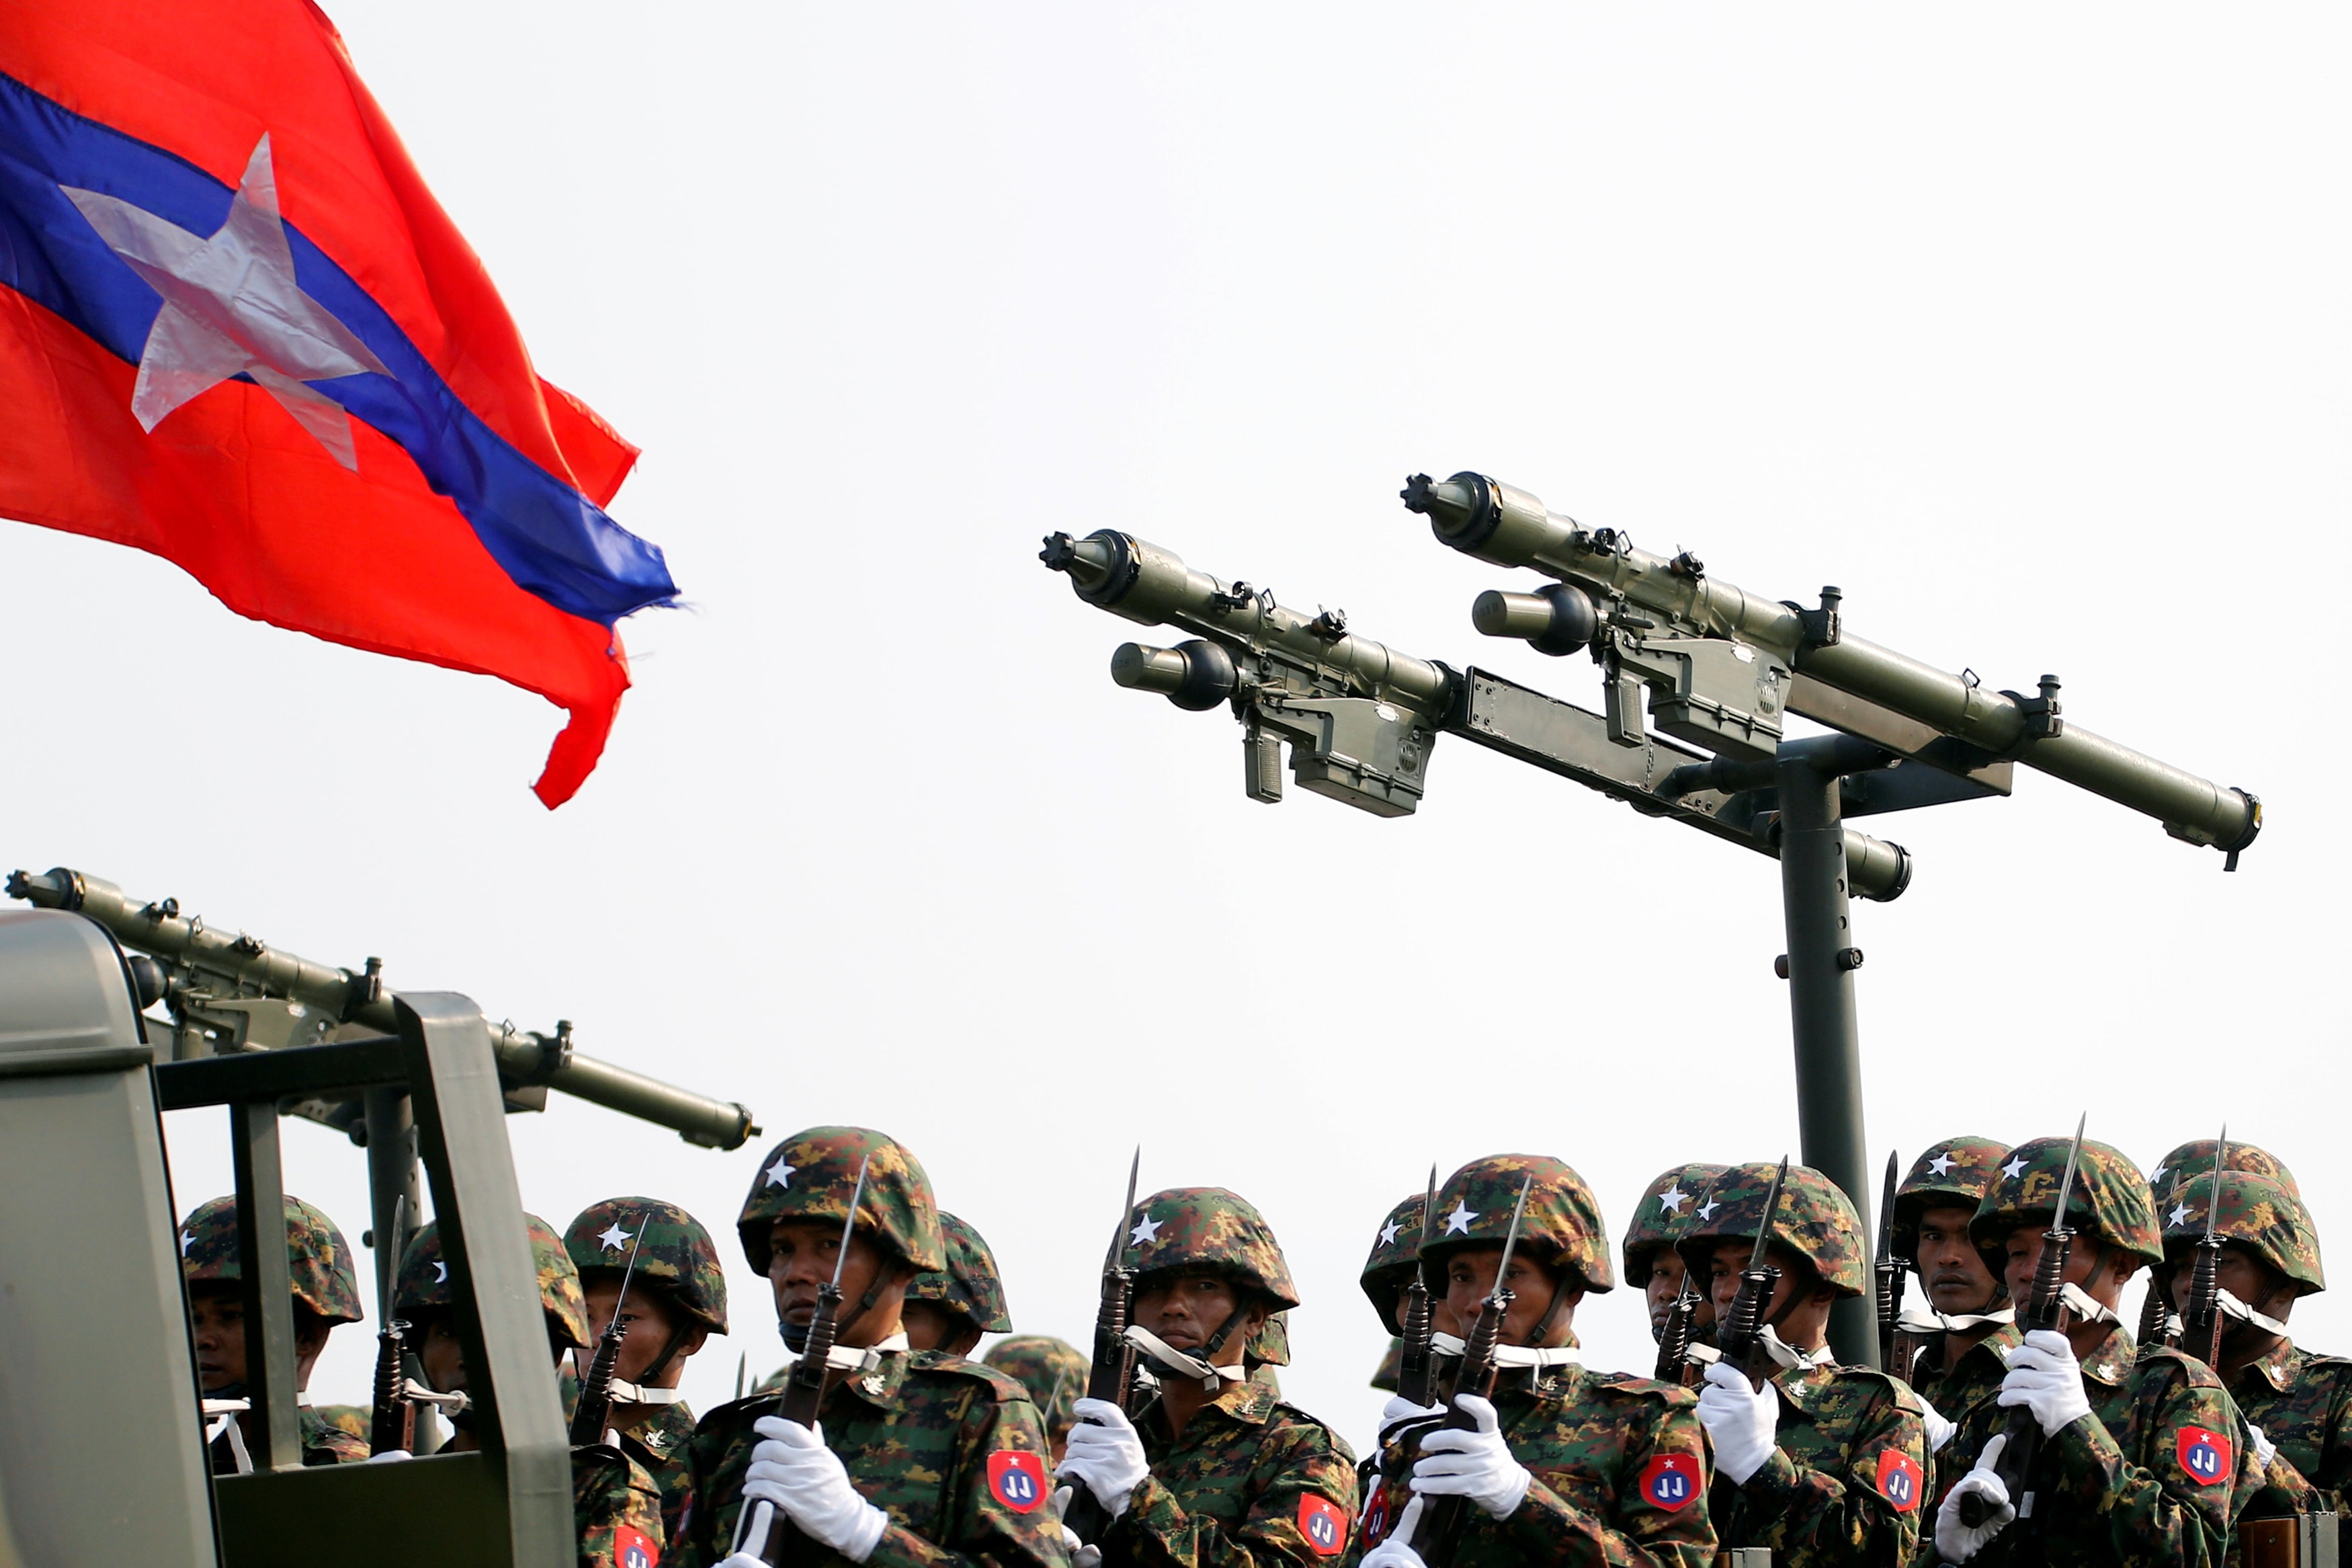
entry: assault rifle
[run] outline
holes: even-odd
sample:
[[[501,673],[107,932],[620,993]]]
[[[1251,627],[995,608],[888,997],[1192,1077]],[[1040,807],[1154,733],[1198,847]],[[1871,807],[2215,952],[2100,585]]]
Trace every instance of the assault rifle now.
[[[1418,1269],[1405,1289],[1398,1393],[1402,1399],[1417,1406],[1427,1406],[1433,1402],[1435,1381],[1435,1355],[1433,1344],[1433,1312],[1429,1288]],[[1424,1249],[1429,1243],[1436,1186],[1436,1167],[1433,1164],[1426,1190],[1421,1227],[1420,1245]]]
[[[1135,1207],[1140,1153],[1139,1145],[1132,1158],[1125,1202],[1105,1260],[1086,1396],[1128,1409],[1134,1379],[1135,1350],[1126,1338],[1131,1317],[1135,1274],[1124,1262]],[[1064,1511],[1063,1525],[1083,1542],[1094,1542],[1111,1522],[1111,1515],[1084,1483],[1076,1486]]]
[[[1739,1284],[1732,1304],[1718,1328],[1718,1345],[1723,1362],[1739,1370],[1759,1391],[1780,1369],[1771,1354],[1765,1328],[1771,1295],[1782,1270],[1767,1261],[1767,1250],[1790,1163],[1785,1154],[1769,1191],[1748,1263],[1739,1275]]]
[[[415,1404],[407,1394],[407,1334],[412,1325],[385,1312],[384,1327],[379,1333],[378,1355],[374,1373],[371,1435],[371,1454],[379,1455],[396,1450],[414,1453],[415,1445]],[[393,1234],[379,1258],[396,1281],[405,1239],[406,1205],[404,1197],[395,1203]]]
[[[1506,1284],[1533,1178],[1525,1176],[1496,1267],[1493,1287],[1465,1340],[1464,1354],[1454,1383],[1456,1404],[1438,1429],[1475,1430],[1476,1420],[1458,1407],[1459,1396],[1468,1393],[1491,1401],[1498,1372],[1497,1349],[1505,1318],[1517,1295]],[[1468,1500],[1459,1496],[1423,1496],[1421,1500],[1422,1511],[1408,1545],[1426,1563],[1442,1566],[1449,1563],[1465,1521]]]
[[[1692,1354],[1696,1330],[1696,1318],[1702,1301],[1686,1272],[1682,1291],[1670,1307],[1661,1336],[1654,1369],[1654,1380],[1691,1387],[1700,1379],[1701,1365]]]
[[[861,1164],[845,1222],[834,1276],[819,1289],[817,1306],[797,1360],[789,1370],[779,1399],[778,1416],[807,1429],[817,1425],[832,1370],[831,1361],[838,1328],[842,1273],[847,1262],[871,1155]],[[739,1519],[736,1551],[746,1551],[771,1565],[782,1563],[788,1550],[789,1532],[777,1528],[773,1507],[763,1499]]]
[[[2181,1349],[2218,1371],[2223,1319],[2220,1305],[2218,1266],[2222,1246],[2217,1228],[2221,1184],[2229,1149],[2225,1123],[2216,1149],[2214,1166],[2209,1188],[2204,1233],[2197,1244],[2183,1322]]]
[[[604,1442],[611,1420],[612,1387],[620,1351],[631,1327],[624,1316],[645,1228],[641,1221],[627,1260],[612,1316],[581,1381],[568,1437],[574,1448]],[[843,1257],[846,1256],[847,1247],[845,1239]]]
[[[1899,1317],[1906,1287],[1906,1261],[1895,1256],[1895,1212],[1898,1174],[1897,1155],[1890,1150],[1885,1175],[1874,1260],[1874,1305],[1881,1347],[1881,1366],[1887,1374],[1908,1385],[1911,1380],[1911,1358],[1916,1348],[1899,1326]]]
[[[2083,1142],[2086,1113],[2079,1124],[2064,1170],[2051,1226],[2044,1233],[2031,1293],[2016,1311],[2015,1326],[2021,1334],[2042,1330],[2063,1332],[2070,1317],[2063,1295],[2074,1233],[2065,1221]],[[2032,1517],[2033,1495],[2027,1488],[2042,1447],[2043,1433],[2030,1406],[2012,1406],[2004,1428],[2007,1440],[1995,1469],[2021,1520]],[[1969,1491],[1960,1499],[1960,1521],[1971,1530],[1981,1526],[1992,1512],[1981,1492]]]

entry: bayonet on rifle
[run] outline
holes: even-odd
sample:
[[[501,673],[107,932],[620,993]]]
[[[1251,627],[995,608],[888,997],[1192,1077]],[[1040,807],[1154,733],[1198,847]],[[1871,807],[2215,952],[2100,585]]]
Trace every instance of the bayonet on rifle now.
[[[2087,1119],[2087,1113],[2079,1121],[2064,1171],[2051,1227],[2045,1230],[2031,1294],[2018,1308],[2015,1322],[2021,1334],[2042,1330],[2063,1332],[2068,1317],[2063,1295],[2074,1233],[2066,1221]],[[2040,1424],[2028,1406],[2012,1406],[2005,1428],[2008,1439],[1995,1470],[2021,1519],[2032,1515],[2032,1494],[2025,1485],[2034,1469],[2044,1438]],[[1981,1526],[1991,1511],[1982,1493],[1971,1491],[1960,1498],[1961,1522],[1972,1529]]]
[[[610,1423],[612,1401],[611,1389],[619,1353],[630,1327],[625,1314],[645,1227],[642,1213],[611,1318],[580,1383],[568,1439],[575,1447],[603,1443]]]
[[[1493,1286],[1466,1340],[1463,1360],[1455,1379],[1455,1405],[1443,1424],[1443,1429],[1475,1430],[1476,1419],[1459,1408],[1458,1399],[1464,1393],[1492,1399],[1498,1369],[1496,1353],[1505,1319],[1517,1295],[1507,1284],[1532,1182],[1532,1176],[1524,1177],[1496,1270]],[[1410,1545],[1424,1563],[1439,1568],[1450,1561],[1465,1519],[1467,1500],[1459,1496],[1426,1496]]]
[[[1434,1383],[1433,1311],[1431,1293],[1418,1267],[1404,1291],[1405,1310],[1402,1325],[1399,1383],[1399,1396],[1417,1406],[1426,1406],[1433,1401]],[[1437,1182],[1436,1166],[1432,1164],[1420,1228],[1420,1248],[1426,1248],[1430,1239]]]
[[[1768,1193],[1748,1266],[1740,1274],[1738,1293],[1717,1333],[1722,1361],[1740,1370],[1759,1391],[1778,1368],[1769,1353],[1764,1331],[1772,1291],[1781,1273],[1778,1266],[1767,1262],[1767,1251],[1789,1168],[1789,1157],[1784,1154]]]
[[[1876,1313],[1883,1370],[1906,1384],[1910,1383],[1912,1346],[1909,1336],[1899,1330],[1899,1318],[1905,1289],[1906,1261],[1895,1256],[1895,1213],[1898,1177],[1898,1155],[1890,1150],[1885,1173],[1875,1258],[1874,1261]]]
[[[2186,1311],[2183,1314],[2182,1348],[2211,1367],[2218,1368],[2222,1324],[2219,1298],[2218,1264],[2222,1245],[2217,1228],[2222,1176],[2228,1155],[2229,1143],[2225,1123],[2216,1147],[2213,1170],[2209,1186],[2204,1233],[2197,1244]]]
[[[415,1404],[408,1397],[405,1361],[410,1322],[389,1315],[379,1335],[379,1347],[373,1382],[373,1400],[370,1437],[372,1456],[396,1451],[415,1451]],[[385,1277],[397,1280],[406,1227],[406,1196],[395,1199],[391,1234],[379,1256],[380,1266],[386,1270]]]
[[[1126,1337],[1132,1309],[1134,1274],[1124,1262],[1136,1206],[1140,1152],[1139,1144],[1132,1156],[1125,1202],[1105,1258],[1087,1396],[1127,1409],[1133,1380],[1135,1353]],[[1082,1541],[1092,1542],[1111,1523],[1111,1517],[1088,1487],[1076,1486],[1063,1518],[1064,1526]]]

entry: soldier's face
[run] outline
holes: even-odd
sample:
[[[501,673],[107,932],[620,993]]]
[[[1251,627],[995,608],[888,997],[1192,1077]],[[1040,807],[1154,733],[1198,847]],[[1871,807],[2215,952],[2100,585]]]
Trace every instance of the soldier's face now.
[[[2000,1286],[1967,1233],[1974,1210],[1951,1205],[1926,1209],[1920,1218],[1916,1261],[1925,1292],[1937,1311],[1948,1313],[1980,1312],[1990,1308]]]
[[[1663,1335],[1674,1303],[1681,1295],[1687,1275],[1686,1264],[1678,1253],[1671,1247],[1662,1247],[1653,1254],[1651,1277],[1644,1289],[1654,1336]],[[1715,1308],[1711,1296],[1702,1291],[1693,1320],[1694,1329],[1707,1327],[1715,1321]]]
[[[426,1384],[438,1393],[464,1392],[468,1386],[461,1343],[455,1331],[454,1321],[446,1312],[433,1315],[415,1348]]]
[[[2224,1242],[2217,1261],[2216,1277],[2219,1286],[2242,1301],[2271,1317],[2284,1320],[2294,1301],[2293,1283],[2236,1243]],[[2179,1257],[2171,1280],[2170,1291],[2176,1309],[2186,1314],[2193,1282],[2194,1250]],[[2252,1326],[2227,1319],[2224,1334]],[[2267,1339],[2268,1331],[2255,1331]]]
[[[856,1308],[892,1260],[862,1231],[853,1234],[843,1261],[841,1226],[835,1221],[778,1220],[771,1232],[772,1260],[769,1271],[780,1321],[803,1328],[816,1316],[820,1289],[832,1280],[839,1264],[844,1318]],[[902,1272],[878,1293],[875,1308],[864,1313],[842,1335],[840,1343],[855,1347],[869,1345],[898,1329],[907,1279]]]
[[[1505,1314],[1499,1343],[1517,1346],[1529,1346],[1534,1330],[1550,1310],[1562,1285],[1547,1269],[1524,1255],[1515,1253],[1502,1285],[1515,1295]],[[1464,1248],[1450,1255],[1446,1263],[1446,1303],[1459,1325],[1473,1325],[1485,1303],[1496,1291],[1496,1270],[1502,1259],[1501,1246]],[[1569,1294],[1547,1335],[1552,1343],[1560,1341],[1571,1326],[1574,1309],[1584,1294],[1580,1289]]]
[[[1149,1290],[1138,1290],[1133,1307],[1134,1321],[1176,1349],[1196,1354],[1242,1304],[1231,1281],[1213,1272],[1179,1271],[1166,1277],[1155,1277]],[[1250,1338],[1264,1325],[1267,1313],[1262,1305],[1253,1304],[1211,1360],[1213,1364],[1238,1365]]]
[[[2121,1264],[2120,1256],[2090,1238],[2078,1235],[2069,1253],[2063,1281],[2079,1285],[2096,1301],[2111,1310],[2117,1306],[2125,1282],[2138,1266],[2135,1263]],[[2004,1243],[2006,1257],[2005,1278],[2012,1300],[2022,1306],[2032,1296],[2035,1272],[2042,1258],[2045,1226],[2034,1223],[2013,1229]]]
[[[191,1284],[189,1293],[192,1333],[201,1385],[206,1393],[246,1383],[246,1345],[241,1290],[231,1282]]]
[[[656,1382],[655,1386],[675,1386],[682,1375],[686,1360],[701,1348],[708,1331],[676,1310],[667,1297],[640,1286],[633,1286],[620,1317],[628,1329],[616,1358],[615,1376],[632,1383],[643,1383],[644,1375],[681,1325],[688,1329],[677,1354]],[[621,1275],[601,1269],[583,1281],[593,1344],[611,1325],[615,1306],[620,1304]],[[576,1354],[583,1375],[592,1351]]]

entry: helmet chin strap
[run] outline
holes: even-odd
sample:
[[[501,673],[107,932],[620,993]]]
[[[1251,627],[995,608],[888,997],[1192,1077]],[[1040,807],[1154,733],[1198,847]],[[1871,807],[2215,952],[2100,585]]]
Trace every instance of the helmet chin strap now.
[[[1569,1276],[1567,1270],[1552,1267],[1548,1269],[1554,1285],[1554,1293],[1543,1314],[1528,1332],[1528,1343],[1532,1348],[1540,1348],[1546,1345],[1555,1323],[1570,1293],[1568,1283]]]

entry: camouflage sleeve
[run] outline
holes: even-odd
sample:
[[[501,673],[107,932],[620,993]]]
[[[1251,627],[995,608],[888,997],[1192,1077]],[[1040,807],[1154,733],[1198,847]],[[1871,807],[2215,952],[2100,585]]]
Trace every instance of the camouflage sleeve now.
[[[1762,1545],[1801,1563],[1827,1564],[1906,1563],[1918,1554],[1927,1498],[1931,1494],[1933,1460],[1916,1396],[1900,1384],[1873,1377],[1883,1385],[1859,1413],[1842,1463],[1832,1469],[1797,1463],[1786,1449],[1777,1448],[1737,1492],[1743,1525],[1741,1545]]]
[[[1614,1448],[1595,1466],[1537,1467],[1523,1502],[1500,1527],[1505,1537],[1531,1563],[1608,1565],[1615,1568],[1709,1568],[1717,1544],[1706,1505],[1707,1465],[1704,1435],[1691,1394],[1643,1380],[1623,1380],[1613,1388],[1643,1390],[1605,1429],[1591,1433],[1593,1449]],[[1666,1408],[1657,1412],[1654,1405],[1663,1396]]]
[[[2048,1440],[2041,1464],[2045,1500],[2037,1500],[2036,1518],[2043,1533],[2066,1540],[2093,1560],[2126,1564],[2178,1564],[2184,1568],[2221,1563],[2229,1538],[2242,1437],[2237,1408],[2219,1385],[2189,1375],[2184,1358],[2166,1357],[2170,1376],[2147,1376],[2134,1401],[2135,1454],[2126,1454],[2114,1433],[2095,1415],[2077,1419]]]
[[[579,1540],[578,1568],[655,1568],[665,1544],[658,1489],[642,1467],[617,1451],[599,1445],[572,1449],[575,1523]]]
[[[1304,1420],[1288,1423],[1254,1457],[1251,1468],[1260,1483],[1244,1515],[1229,1527],[1205,1512],[1186,1511],[1172,1490],[1156,1476],[1148,1476],[1130,1495],[1129,1507],[1105,1536],[1106,1554],[1141,1568],[1252,1568],[1258,1564],[1315,1565],[1327,1563],[1347,1549],[1360,1500],[1359,1479],[1352,1454],[1327,1427]]]
[[[950,1472],[941,1483],[947,1490],[945,1542],[932,1542],[893,1519],[866,1562],[866,1568],[961,1568],[969,1563],[998,1568],[1068,1568],[1069,1561],[1057,1518],[1048,1501],[1051,1454],[1036,1408],[1008,1379],[1002,1384],[1013,1396],[999,1398],[991,1386],[975,1386],[966,1402]]]

